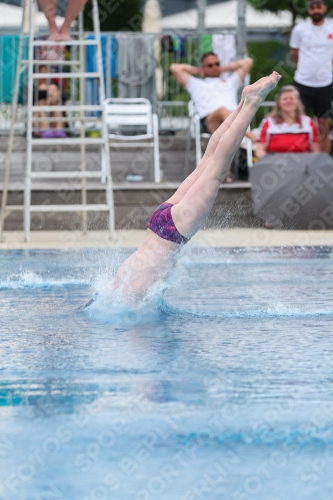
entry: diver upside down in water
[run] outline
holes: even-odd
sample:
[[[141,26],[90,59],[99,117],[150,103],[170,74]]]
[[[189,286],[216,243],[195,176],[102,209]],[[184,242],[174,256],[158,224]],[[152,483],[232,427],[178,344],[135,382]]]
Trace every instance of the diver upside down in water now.
[[[159,280],[164,278],[171,268],[180,249],[204,224],[211,210],[218,192],[220,185],[228,171],[231,162],[257,110],[270,91],[276,86],[282,76],[274,71],[270,76],[262,78],[255,83],[244,88],[241,101],[236,109],[221,125],[210,138],[205,154],[195,170],[185,179],[173,196],[159,206],[153,213],[148,223],[148,228],[146,237],[140,248],[129,257],[122,265],[118,271],[113,284],[113,292],[120,292],[126,297],[134,301],[142,299],[151,286]]]

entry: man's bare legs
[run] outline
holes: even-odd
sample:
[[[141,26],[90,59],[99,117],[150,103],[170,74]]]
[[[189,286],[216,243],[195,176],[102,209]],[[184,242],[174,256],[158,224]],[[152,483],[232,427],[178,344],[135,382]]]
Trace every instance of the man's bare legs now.
[[[281,77],[277,72],[273,72],[269,77],[262,78],[256,83],[245,88],[243,92],[241,107],[231,124],[222,135],[218,143],[213,155],[209,160],[204,170],[197,180],[188,190],[180,202],[173,206],[171,210],[174,222],[178,230],[183,236],[190,237],[194,235],[202,226],[205,222],[213,205],[221,182],[226,174],[233,157],[240,145],[249,125],[260,105],[268,94],[277,84]]]
[[[207,116],[206,119],[207,129],[210,134],[213,134],[218,128],[228,117],[231,113],[228,109],[224,107],[220,107],[215,111]],[[247,131],[245,135],[245,136],[249,138],[254,142],[255,140],[255,134],[249,131]]]
[[[71,40],[69,31],[71,23],[76,19],[78,15],[84,7],[87,1],[88,0],[69,0],[67,8],[63,25],[59,32],[55,22],[56,18],[56,0],[39,0],[40,5],[43,12],[48,22],[50,33],[50,40],[58,41],[63,40]]]
[[[227,118],[231,113],[228,109],[224,107],[220,107],[215,111],[206,116],[206,121],[207,129],[210,134],[213,134],[218,128]]]

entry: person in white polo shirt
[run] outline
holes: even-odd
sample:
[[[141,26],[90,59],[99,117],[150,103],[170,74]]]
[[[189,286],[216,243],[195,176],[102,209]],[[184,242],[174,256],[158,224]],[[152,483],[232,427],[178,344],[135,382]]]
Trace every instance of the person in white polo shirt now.
[[[207,52],[202,57],[202,67],[197,67],[187,64],[171,64],[170,71],[175,78],[189,93],[194,103],[195,109],[199,115],[203,132],[213,134],[230,114],[238,107],[238,91],[243,85],[245,78],[250,73],[253,63],[253,59],[249,58],[234,61],[222,67],[217,56],[214,52]],[[247,131],[246,135],[255,143],[256,138],[255,134]],[[226,182],[233,182],[229,172],[226,177]],[[229,76],[222,74],[231,73]]]
[[[330,153],[329,127],[329,123],[332,112],[332,93],[333,55],[333,22],[325,18],[327,11],[327,6],[323,0],[310,0],[308,3],[308,13],[311,18],[295,26],[292,31],[290,40],[291,58],[297,65],[294,84],[299,92],[307,115],[313,108],[314,113],[318,118],[320,134],[321,151]]]

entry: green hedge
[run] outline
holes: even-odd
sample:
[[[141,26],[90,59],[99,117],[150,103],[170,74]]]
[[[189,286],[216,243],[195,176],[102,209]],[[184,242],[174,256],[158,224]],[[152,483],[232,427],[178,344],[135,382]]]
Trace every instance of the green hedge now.
[[[276,93],[281,86],[293,84],[295,67],[291,61],[289,55],[289,48],[288,44],[272,41],[267,42],[250,42],[248,48],[248,55],[254,59],[254,64],[251,73],[251,82],[254,82],[260,78],[269,74],[274,70],[278,71],[282,76],[282,77],[276,89],[270,93],[268,99],[273,100]],[[264,117],[264,110],[260,109],[257,114],[256,123],[257,123]]]

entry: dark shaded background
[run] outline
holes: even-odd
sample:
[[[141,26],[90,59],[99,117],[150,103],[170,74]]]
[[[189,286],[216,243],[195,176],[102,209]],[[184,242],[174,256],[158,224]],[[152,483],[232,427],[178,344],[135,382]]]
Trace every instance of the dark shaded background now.
[[[164,16],[173,14],[197,7],[196,6],[196,0],[160,0],[161,9]],[[207,3],[209,5],[220,3],[227,0],[208,0]]]
[[[196,0],[160,0],[161,9],[164,16],[169,15],[191,9],[196,7]],[[21,0],[0,0],[0,3],[6,3],[16,5],[21,5]],[[59,7],[59,15],[63,15],[64,8],[60,5],[64,2],[62,0],[58,0]],[[208,5],[219,3],[227,0],[208,0]],[[141,5],[144,5],[144,1],[140,1]],[[111,5],[112,1],[108,0]]]

